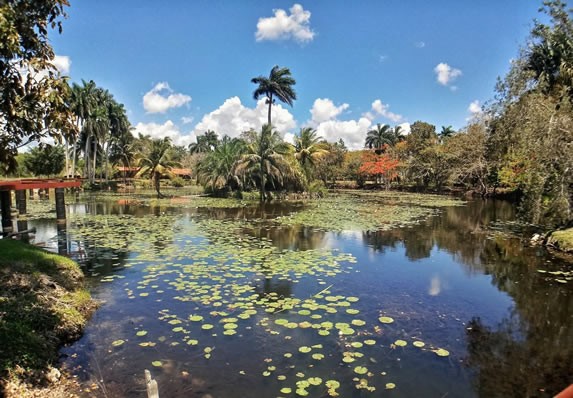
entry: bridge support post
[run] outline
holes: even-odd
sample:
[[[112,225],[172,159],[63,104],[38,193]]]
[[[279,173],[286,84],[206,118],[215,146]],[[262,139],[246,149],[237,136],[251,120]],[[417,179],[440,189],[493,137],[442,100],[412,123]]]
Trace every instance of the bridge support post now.
[[[64,195],[65,191],[64,188],[55,188],[56,215],[57,221],[58,222],[65,222],[66,217],[65,200]]]
[[[12,223],[11,210],[11,190],[2,190],[0,193],[0,207],[2,215],[2,232],[4,236],[5,236],[13,231]]]
[[[16,199],[18,211],[20,215],[22,215],[26,214],[27,209],[27,205],[26,190],[17,190],[15,191],[16,195]]]

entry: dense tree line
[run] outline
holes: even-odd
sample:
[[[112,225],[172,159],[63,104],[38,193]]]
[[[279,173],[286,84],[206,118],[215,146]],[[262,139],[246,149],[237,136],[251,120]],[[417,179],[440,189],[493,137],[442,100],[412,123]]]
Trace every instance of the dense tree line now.
[[[291,144],[285,142],[272,124],[272,108],[277,100],[292,106],[296,98],[295,81],[288,68],[274,66],[268,76],[253,77],[255,99],[265,98],[268,106],[268,122],[259,130],[237,132],[238,138],[221,137],[214,131],[207,131],[187,148],[175,146],[168,140],[134,136],[124,108],[109,92],[92,81],[68,84],[50,64],[53,52],[47,40],[47,25],[59,26],[67,2],[63,0],[36,0],[32,1],[13,1],[1,6],[8,28],[0,32],[0,85],[4,93],[0,101],[0,162],[4,171],[15,168],[18,147],[51,136],[62,149],[55,152],[43,146],[27,155],[28,172],[39,173],[32,165],[34,158],[58,159],[53,154],[63,152],[65,161],[62,175],[80,175],[93,184],[97,178],[108,180],[115,166],[138,170],[138,176],[149,176],[160,196],[160,177],[169,176],[171,168],[180,165],[191,168],[197,179],[208,191],[218,195],[240,195],[243,190],[257,190],[262,201],[271,198],[271,191],[314,191],[345,181],[353,181],[360,186],[403,187],[441,191],[446,188],[472,191],[484,196],[502,191],[518,193],[522,215],[530,222],[563,225],[572,220],[573,182],[573,27],[570,11],[561,0],[545,1],[541,10],[550,17],[549,24],[535,22],[530,35],[508,73],[496,86],[496,96],[480,115],[457,132],[450,126],[442,126],[439,133],[434,125],[423,121],[414,122],[408,135],[399,127],[378,124],[365,133],[364,150],[349,151],[343,141],[327,142],[311,127],[302,127]],[[26,19],[15,18],[18,13],[31,16]],[[41,69],[46,73],[30,73]]]

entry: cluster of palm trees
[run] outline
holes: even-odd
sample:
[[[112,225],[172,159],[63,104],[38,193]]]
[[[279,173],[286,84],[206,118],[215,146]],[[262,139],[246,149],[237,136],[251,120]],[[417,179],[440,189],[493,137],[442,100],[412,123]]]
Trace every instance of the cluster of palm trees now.
[[[270,198],[268,190],[303,190],[313,179],[314,166],[319,159],[327,153],[327,144],[318,137],[316,131],[310,128],[303,128],[295,138],[295,145],[285,142],[277,130],[268,124],[264,124],[260,131],[251,130],[243,133],[239,138],[232,138],[225,136],[209,147],[197,167],[197,179],[207,190],[217,194],[227,194],[231,191],[239,191],[247,189],[258,189],[260,193],[260,200],[266,200]],[[198,142],[207,139],[200,136]]]
[[[97,167],[103,162],[103,167],[99,167],[105,174],[105,178],[108,179],[109,161],[114,156],[119,156],[126,151],[132,139],[131,128],[124,106],[116,101],[109,91],[99,87],[92,81],[87,82],[82,80],[82,84],[72,83],[69,98],[69,106],[74,116],[78,134],[65,135],[66,176],[74,176],[78,174],[77,169],[79,156],[83,154],[83,174],[92,184],[95,180]]]
[[[318,137],[316,130],[309,127],[301,129],[293,145],[284,141],[279,133],[272,125],[272,105],[278,100],[292,106],[297,94],[293,87],[296,83],[288,68],[276,66],[271,69],[268,77],[263,76],[255,77],[250,81],[258,85],[253,94],[255,100],[265,96],[268,107],[268,122],[258,131],[251,130],[243,133],[240,138],[230,138],[226,136],[219,140],[215,132],[209,130],[203,135],[197,137],[197,143],[190,145],[190,153],[206,153],[197,166],[198,181],[213,193],[228,193],[228,191],[258,188],[261,200],[269,199],[268,189],[304,189],[313,179],[314,166],[318,160],[328,152],[328,144]]]
[[[367,135],[365,141],[365,148],[374,149],[377,154],[383,153],[385,147],[390,146],[394,146],[395,144],[404,140],[403,130],[400,125],[393,128],[388,125],[378,123],[376,127],[367,132]]]

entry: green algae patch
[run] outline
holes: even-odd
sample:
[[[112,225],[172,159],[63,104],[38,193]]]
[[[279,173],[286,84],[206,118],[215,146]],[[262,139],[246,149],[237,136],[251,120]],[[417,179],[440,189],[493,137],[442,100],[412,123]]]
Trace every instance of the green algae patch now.
[[[83,287],[83,274],[77,263],[67,258],[15,240],[1,239],[0,244],[0,328],[0,341],[7,342],[0,350],[0,395],[9,395],[8,390],[17,384],[21,389],[23,384],[28,384],[27,388],[33,388],[38,381],[37,374],[48,374],[57,362],[59,346],[79,338],[87,320],[96,307],[89,294]]]
[[[361,231],[387,230],[395,227],[413,224],[434,214],[442,207],[464,205],[465,202],[444,196],[425,194],[416,194],[401,192],[368,192],[350,191],[331,195],[324,199],[308,202],[306,208],[296,213],[275,219],[278,223],[286,225],[301,225],[328,230],[342,231],[346,230]]]
[[[554,247],[564,252],[573,253],[573,227],[568,229],[562,230],[552,232],[548,238],[547,245]]]

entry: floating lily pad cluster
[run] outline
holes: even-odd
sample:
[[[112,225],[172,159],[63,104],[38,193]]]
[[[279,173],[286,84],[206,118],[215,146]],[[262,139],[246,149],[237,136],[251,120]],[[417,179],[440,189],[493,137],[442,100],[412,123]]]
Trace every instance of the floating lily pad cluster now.
[[[405,193],[391,194],[380,192],[374,193],[359,193],[339,195],[333,195],[319,201],[312,202],[308,207],[301,211],[285,217],[280,217],[276,220],[281,224],[290,225],[299,224],[329,230],[356,230],[363,231],[386,230],[394,227],[412,224],[435,213],[439,207],[464,204],[464,202],[435,195],[421,195]]]
[[[149,351],[149,362],[143,365],[161,368],[171,361],[168,349],[181,349],[205,361],[215,361],[230,343],[238,341],[251,341],[256,336],[280,347],[272,357],[266,358],[255,377],[250,369],[237,369],[237,374],[274,382],[278,396],[338,396],[350,388],[373,392],[377,389],[391,389],[397,387],[379,367],[393,350],[419,350],[433,352],[440,357],[449,355],[448,351],[401,335],[396,321],[381,309],[378,317],[365,317],[359,297],[343,295],[337,285],[340,275],[354,271],[355,257],[332,249],[292,250],[276,248],[270,239],[244,234],[254,221],[193,218],[164,214],[141,217],[129,215],[97,216],[74,216],[74,236],[92,247],[101,247],[130,253],[123,266],[139,266],[137,277],[123,278],[123,274],[114,274],[100,278],[108,286],[117,286],[124,290],[126,300],[140,301],[146,308],[162,307],[135,325],[128,335],[110,336],[109,347],[114,353],[136,347]],[[298,296],[295,289],[282,291],[265,288],[266,284],[285,283],[291,287],[300,282],[316,287],[315,294]],[[370,218],[360,215],[358,228],[366,224],[378,229],[383,218]],[[435,210],[422,208],[421,212],[408,212],[409,221]],[[343,210],[334,202],[323,201],[329,212]],[[277,220],[288,223],[296,219],[296,214],[291,218]],[[352,214],[334,216],[349,220]],[[391,207],[392,212],[403,210]]]

